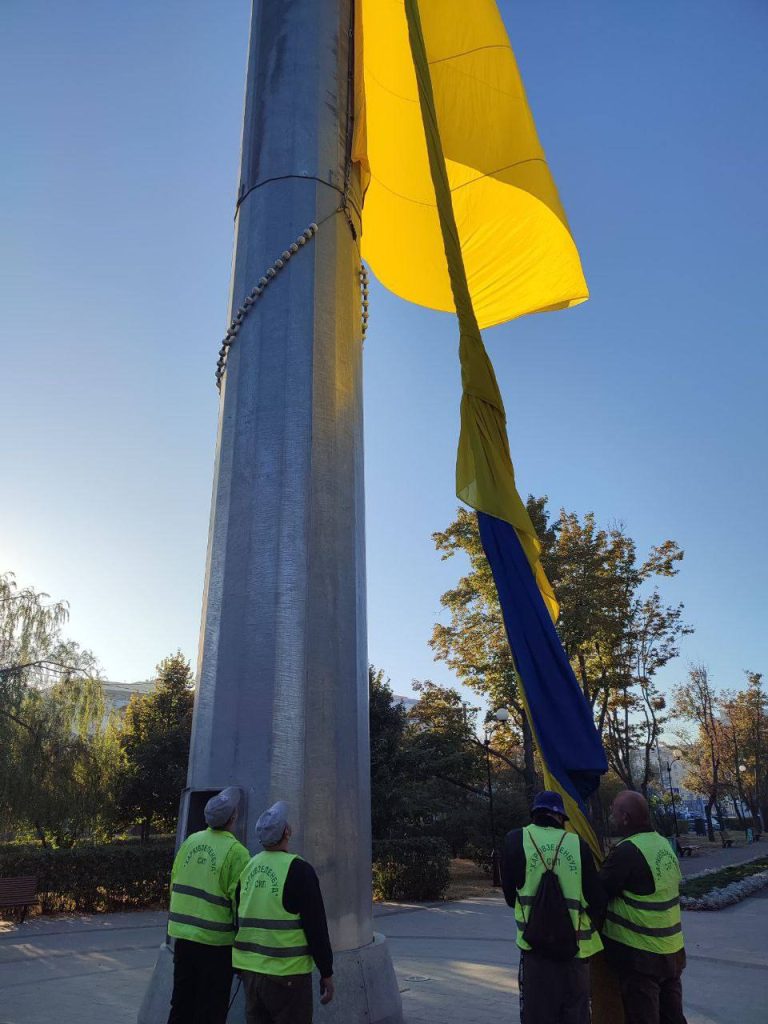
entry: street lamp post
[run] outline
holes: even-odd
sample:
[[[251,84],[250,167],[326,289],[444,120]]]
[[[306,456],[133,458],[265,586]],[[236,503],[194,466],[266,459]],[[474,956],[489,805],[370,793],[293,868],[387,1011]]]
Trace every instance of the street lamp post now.
[[[747,771],[747,766],[744,764],[739,764],[738,770],[742,779],[744,779]],[[745,836],[748,842],[749,840],[749,828],[745,825]],[[749,802],[750,814],[752,816],[752,802],[751,798]],[[740,794],[740,798],[742,805],[741,809],[743,814],[743,800],[741,800],[741,792]],[[739,788],[743,790],[743,782]],[[747,795],[751,796],[751,793]],[[753,819],[753,825],[754,823],[754,817]]]
[[[492,883],[494,887],[501,887],[501,881],[499,860],[496,848],[496,833],[494,811],[492,778],[490,760],[490,736],[487,722],[485,726],[485,744],[487,778],[489,802],[489,820],[491,844],[491,855]],[[494,713],[493,718],[502,723],[509,719],[509,711],[505,708],[500,708]]]
[[[672,785],[672,774],[671,776],[672,765],[678,762],[679,758],[674,758],[671,762],[667,761],[666,767],[668,772],[670,794],[671,798],[675,832],[676,839],[679,839],[679,832],[678,821],[676,811],[674,789]]]

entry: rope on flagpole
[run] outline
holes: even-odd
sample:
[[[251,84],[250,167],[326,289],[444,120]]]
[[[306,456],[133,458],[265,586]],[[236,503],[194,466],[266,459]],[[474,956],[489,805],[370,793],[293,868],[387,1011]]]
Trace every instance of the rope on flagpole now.
[[[309,225],[267,269],[256,285],[245,298],[233,317],[221,343],[215,376],[217,388],[220,392],[223,378],[226,370],[229,351],[236,338],[243,323],[250,311],[279,273],[295,255],[313,239],[319,230],[319,226],[340,211],[348,215],[343,207],[338,207],[332,214],[320,221],[320,225],[314,222]],[[369,281],[367,269],[360,263],[359,280],[361,296],[361,341],[364,342],[367,333],[369,298]]]
[[[312,222],[268,268],[255,286],[245,298],[233,317],[222,341],[215,375],[217,389],[221,391],[221,384],[226,368],[229,350],[234,342],[245,318],[269,285],[299,250],[312,240],[319,229],[318,223]]]

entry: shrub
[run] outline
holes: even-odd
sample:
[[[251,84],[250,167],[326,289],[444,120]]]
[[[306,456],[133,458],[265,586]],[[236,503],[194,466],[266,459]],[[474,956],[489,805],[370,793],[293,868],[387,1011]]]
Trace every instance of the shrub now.
[[[38,892],[42,912],[102,912],[167,905],[170,874],[174,852],[174,843],[165,841],[140,845],[121,843],[65,849],[48,849],[19,846],[0,847],[0,877],[35,875],[38,880]]]
[[[433,837],[414,837],[406,840],[382,840],[373,842],[373,886],[374,898],[388,900],[436,900],[442,898],[448,886],[450,877],[450,849],[444,840]]]

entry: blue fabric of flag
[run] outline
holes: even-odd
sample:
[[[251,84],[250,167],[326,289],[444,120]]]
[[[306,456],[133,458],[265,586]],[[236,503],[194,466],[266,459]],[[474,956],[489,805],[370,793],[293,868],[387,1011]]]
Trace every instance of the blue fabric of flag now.
[[[523,684],[532,724],[543,759],[551,773],[583,807],[584,800],[598,787],[600,775],[607,770],[606,758],[589,706],[574,674],[514,527],[508,522],[478,511],[480,537],[494,577],[510,646]]]

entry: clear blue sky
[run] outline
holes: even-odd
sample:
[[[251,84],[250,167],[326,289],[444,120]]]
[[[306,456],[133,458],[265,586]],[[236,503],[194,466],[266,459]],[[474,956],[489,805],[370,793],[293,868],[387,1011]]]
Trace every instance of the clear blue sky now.
[[[0,206],[0,567],[72,604],[70,634],[97,654],[111,679],[146,678],[160,658],[178,647],[196,659],[217,410],[213,373],[226,310],[249,7],[247,0],[137,2],[6,0],[0,7],[0,89],[4,167]],[[582,253],[593,299],[576,310],[534,317],[486,332],[505,398],[519,486],[581,513],[593,509],[604,524],[621,519],[642,548],[671,536],[687,551],[682,573],[663,590],[670,600],[683,600],[696,631],[666,681],[675,682],[691,658],[708,662],[718,685],[740,684],[744,667],[766,670],[766,315],[768,9],[762,0],[658,0],[637,4],[593,0],[503,1],[502,6],[543,142]],[[451,519],[459,392],[455,325],[450,317],[412,308],[374,285],[366,364],[366,410],[370,656],[405,693],[412,678],[450,679],[426,646],[443,592],[459,567],[439,561],[429,535]]]

